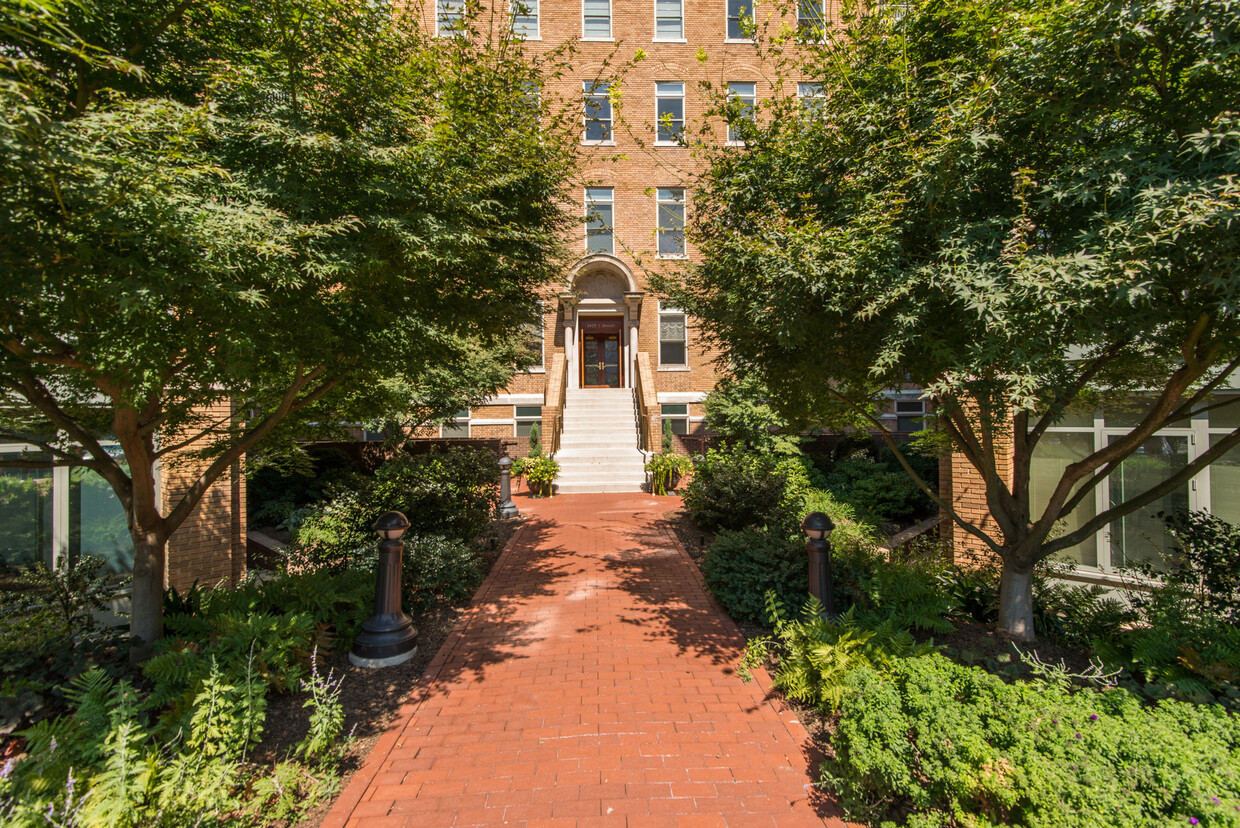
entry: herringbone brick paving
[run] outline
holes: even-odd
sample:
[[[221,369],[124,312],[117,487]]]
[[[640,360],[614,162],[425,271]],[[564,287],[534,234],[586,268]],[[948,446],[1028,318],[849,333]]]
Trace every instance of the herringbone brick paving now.
[[[336,803],[324,826],[466,826],[470,825],[763,826],[840,825],[835,807],[812,786],[817,758],[794,713],[767,698],[765,676],[745,685],[734,672],[744,641],[735,627],[708,599],[698,571],[661,518],[678,500],[639,494],[562,495],[546,500],[519,499],[527,519],[501,556],[471,606],[430,666],[413,696]]]

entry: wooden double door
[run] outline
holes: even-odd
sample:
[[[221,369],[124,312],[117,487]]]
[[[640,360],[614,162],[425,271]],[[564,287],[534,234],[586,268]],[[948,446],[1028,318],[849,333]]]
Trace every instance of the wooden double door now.
[[[579,319],[580,359],[581,370],[580,383],[582,388],[620,388],[624,386],[622,341],[624,321],[622,316],[612,317],[585,317]]]

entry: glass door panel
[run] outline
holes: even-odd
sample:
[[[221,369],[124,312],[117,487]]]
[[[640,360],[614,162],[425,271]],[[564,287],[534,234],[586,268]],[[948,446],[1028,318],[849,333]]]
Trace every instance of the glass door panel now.
[[[620,388],[620,372],[619,339],[617,335],[608,335],[603,344],[603,357],[602,357],[604,376],[603,384],[610,388]]]
[[[70,473],[70,490],[69,494],[70,524],[69,550],[71,559],[75,560],[82,555],[96,555],[104,560],[108,571],[114,573],[132,572],[134,555],[132,539],[129,533],[126,514],[113,489],[101,476],[89,469],[73,468]]]
[[[1240,523],[1240,447],[1229,451],[1209,466],[1211,497],[1211,512],[1218,517],[1231,523]],[[1221,434],[1212,434],[1210,444],[1215,445],[1229,435]]]
[[[1110,526],[1111,566],[1116,568],[1148,561],[1161,571],[1173,545],[1162,521],[1154,516],[1161,511],[1187,510],[1189,503],[1189,487],[1186,483],[1156,501],[1112,522]],[[1109,502],[1112,507],[1142,494],[1166,479],[1188,463],[1188,436],[1163,435],[1148,438],[1120,466],[1109,478]],[[1117,434],[1111,440],[1121,439]]]
[[[586,387],[596,387],[603,384],[602,357],[602,350],[597,336],[587,334],[583,338],[583,378],[582,385]]]

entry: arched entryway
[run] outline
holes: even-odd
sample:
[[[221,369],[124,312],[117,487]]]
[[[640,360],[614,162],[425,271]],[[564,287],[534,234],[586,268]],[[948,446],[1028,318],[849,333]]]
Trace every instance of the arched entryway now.
[[[616,257],[602,254],[583,259],[569,273],[565,291],[560,294],[565,328],[564,342],[570,388],[631,388],[643,293],[637,290],[636,281],[627,266]]]

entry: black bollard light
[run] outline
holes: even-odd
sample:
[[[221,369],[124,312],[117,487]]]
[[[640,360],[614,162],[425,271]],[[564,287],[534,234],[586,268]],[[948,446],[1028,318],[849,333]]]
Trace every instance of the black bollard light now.
[[[410,617],[403,612],[401,605],[401,564],[404,545],[402,537],[411,524],[401,512],[389,511],[381,516],[373,526],[380,536],[374,614],[363,623],[360,632],[354,640],[349,657],[351,663],[359,667],[374,668],[398,665],[410,659],[416,651],[416,631]]]
[[[507,518],[519,515],[519,510],[512,501],[511,492],[511,468],[513,461],[505,455],[499,459],[500,477],[500,497],[499,512],[501,517]]]
[[[835,526],[827,515],[820,512],[812,512],[805,517],[801,526],[807,537],[806,545],[809,571],[809,592],[824,605],[824,614],[828,619],[836,616],[834,600],[829,534]]]

